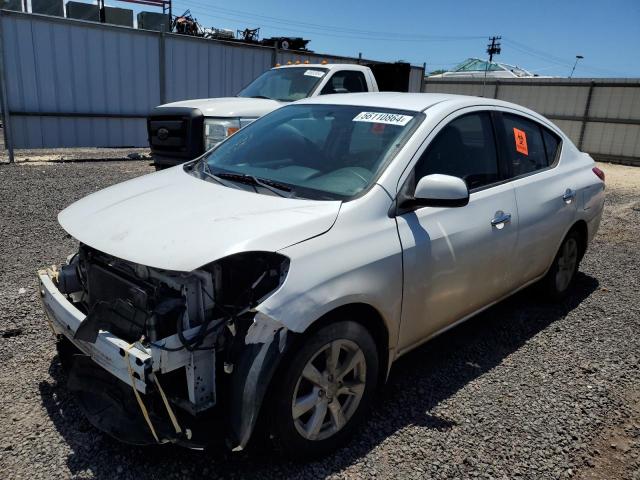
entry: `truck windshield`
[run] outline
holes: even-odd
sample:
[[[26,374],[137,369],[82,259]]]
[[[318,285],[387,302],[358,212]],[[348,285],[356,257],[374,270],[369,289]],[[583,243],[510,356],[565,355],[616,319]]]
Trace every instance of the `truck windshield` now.
[[[239,97],[262,98],[267,98],[282,101],[294,101],[308,97],[316,86],[327,73],[327,69],[314,67],[310,68],[297,67],[295,68],[280,68],[272,69],[262,74],[237,94]]]
[[[252,179],[255,192],[272,193],[272,189],[255,187],[261,183],[279,188],[288,194],[304,198],[349,200],[372,185],[424,117],[423,113],[371,107],[317,104],[285,106],[257,120],[230,137],[203,157],[200,172],[205,172],[224,183]]]

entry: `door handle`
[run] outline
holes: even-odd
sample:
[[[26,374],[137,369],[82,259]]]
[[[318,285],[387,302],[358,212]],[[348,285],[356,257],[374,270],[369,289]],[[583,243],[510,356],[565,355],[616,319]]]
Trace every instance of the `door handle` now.
[[[509,213],[504,213],[504,212],[500,210],[501,211],[497,211],[494,217],[491,221],[491,225],[497,228],[498,229],[502,229],[506,223],[512,222],[511,221],[511,214]]]
[[[573,190],[568,188],[563,195],[562,198],[565,203],[570,204],[575,197],[577,193]]]

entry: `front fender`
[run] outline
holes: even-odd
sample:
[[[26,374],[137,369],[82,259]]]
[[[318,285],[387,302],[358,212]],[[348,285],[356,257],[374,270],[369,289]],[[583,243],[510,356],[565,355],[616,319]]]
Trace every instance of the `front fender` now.
[[[301,333],[316,321],[331,311],[348,304],[367,304],[380,313],[389,333],[389,348],[395,347],[400,326],[403,286],[402,248],[399,239],[395,219],[386,216],[391,200],[381,188],[376,187],[366,197],[344,204],[333,227],[325,233],[278,251],[290,259],[289,271],[281,288],[259,305],[257,310],[282,323],[291,331]]]
[[[234,369],[230,384],[229,439],[233,451],[238,451],[245,448],[256,425],[266,392],[281,361],[290,346],[291,337],[284,325],[272,335],[270,340],[260,343],[254,343],[247,345]]]

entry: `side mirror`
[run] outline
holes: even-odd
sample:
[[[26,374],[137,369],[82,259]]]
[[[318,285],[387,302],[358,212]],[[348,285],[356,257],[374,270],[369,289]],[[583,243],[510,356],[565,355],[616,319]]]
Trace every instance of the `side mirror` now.
[[[422,177],[417,183],[413,197],[407,200],[414,206],[449,207],[459,207],[467,205],[469,201],[469,192],[466,183],[460,178],[448,175],[438,174],[433,174]]]

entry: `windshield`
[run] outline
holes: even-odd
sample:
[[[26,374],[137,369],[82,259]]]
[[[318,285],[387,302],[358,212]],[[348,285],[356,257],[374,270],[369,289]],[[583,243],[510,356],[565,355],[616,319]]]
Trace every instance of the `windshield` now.
[[[278,68],[270,70],[262,74],[251,83],[238,93],[239,97],[262,98],[267,98],[282,101],[293,101],[308,97],[326,73],[328,69],[312,67],[314,68]]]
[[[202,158],[202,167],[205,172],[233,180],[233,174],[253,178],[263,183],[268,182],[272,185],[286,187],[291,196],[318,199],[349,199],[370,187],[425,115],[417,112],[355,106],[314,104],[310,105],[292,105],[277,110],[257,120],[230,137]],[[259,193],[270,193],[263,188]]]

